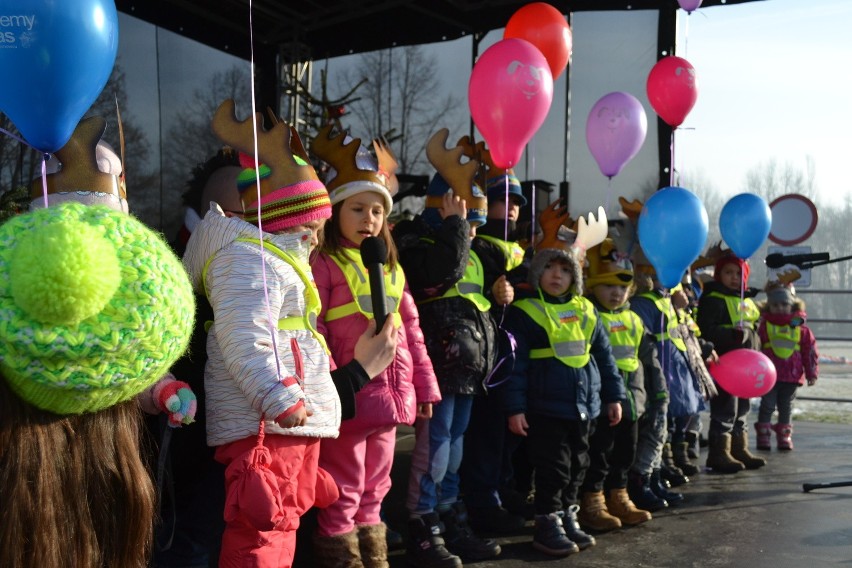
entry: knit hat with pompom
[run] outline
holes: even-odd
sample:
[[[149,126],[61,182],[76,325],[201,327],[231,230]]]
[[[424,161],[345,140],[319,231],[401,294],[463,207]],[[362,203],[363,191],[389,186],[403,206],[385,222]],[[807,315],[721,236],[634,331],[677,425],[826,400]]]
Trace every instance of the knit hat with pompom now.
[[[180,262],[162,238],[133,217],[104,207],[69,202],[14,217],[0,227],[0,311],[3,323],[0,327],[0,372],[18,396],[35,407],[62,415],[95,412],[133,397],[165,375],[172,363],[186,350],[193,324],[194,299],[188,278]]]

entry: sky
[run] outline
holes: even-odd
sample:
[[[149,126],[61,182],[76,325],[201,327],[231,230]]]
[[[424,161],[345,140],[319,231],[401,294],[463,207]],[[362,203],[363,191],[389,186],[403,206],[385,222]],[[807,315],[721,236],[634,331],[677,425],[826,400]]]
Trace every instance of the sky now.
[[[746,172],[772,159],[804,170],[809,156],[815,165],[818,205],[838,206],[852,196],[852,186],[845,168],[852,143],[852,114],[849,110],[852,51],[852,0],[762,0],[743,4],[700,8],[689,16],[680,10],[677,55],[688,60],[697,71],[698,101],[675,136],[675,166],[688,177],[694,171],[725,195],[743,192]],[[520,177],[554,182],[571,181],[571,213],[582,213],[603,204],[609,211],[620,195],[631,196],[657,175],[655,115],[645,95],[645,80],[656,59],[656,12],[650,11],[627,12],[577,12],[572,19],[574,51],[568,71],[555,80],[553,101],[547,120],[530,143],[518,171]],[[131,93],[129,104],[137,116],[156,117],[159,100],[167,101],[161,122],[168,122],[169,109],[179,108],[182,98],[203,85],[215,71],[238,61],[228,55],[209,52],[168,32],[161,31],[121,14],[119,57],[124,61]],[[611,91],[627,91],[642,100],[649,122],[648,136],[638,155],[611,181],[602,176],[585,143],[584,126],[589,111],[598,98]],[[471,67],[469,38],[427,46],[436,56],[443,88],[455,93],[465,105]],[[571,78],[570,140],[568,170],[564,167],[565,84]],[[494,31],[480,44],[480,53],[502,38],[501,31]],[[330,62],[330,71],[351,64],[351,59],[339,58]],[[146,57],[139,64],[133,54],[159,52],[159,58]],[[143,127],[156,133],[160,122],[148,120]],[[161,76],[159,83],[136,69]],[[376,133],[354,133],[365,138]]]

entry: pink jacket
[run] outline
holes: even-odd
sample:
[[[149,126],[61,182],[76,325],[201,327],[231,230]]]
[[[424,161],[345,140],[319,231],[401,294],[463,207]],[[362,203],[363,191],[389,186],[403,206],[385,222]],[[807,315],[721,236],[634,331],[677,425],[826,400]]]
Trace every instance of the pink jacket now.
[[[399,308],[402,324],[398,330],[399,338],[396,357],[386,370],[373,379],[356,394],[356,416],[348,424],[359,423],[369,427],[396,424],[412,424],[416,416],[416,404],[425,402],[438,403],[441,399],[437,380],[425,347],[423,334],[420,328],[418,311],[406,285]],[[340,267],[326,253],[315,256],[311,264],[322,306],[317,325],[318,331],[326,338],[334,365],[344,365],[353,359],[354,346],[367,325],[367,318],[359,312],[330,322],[324,321],[328,309],[353,302],[353,295]],[[353,247],[352,257],[360,261],[359,251]]]
[[[775,366],[777,375],[777,381],[804,385],[806,378],[818,378],[818,353],[815,339],[812,332],[804,323],[806,319],[806,314],[800,310],[790,314],[772,314],[764,311],[758,327],[758,333],[760,337],[763,353],[769,357]],[[770,347],[766,346],[768,342],[767,328],[766,324],[767,320],[776,325],[800,324],[801,334],[799,344],[801,349],[793,353],[791,357],[784,359],[777,356]]]

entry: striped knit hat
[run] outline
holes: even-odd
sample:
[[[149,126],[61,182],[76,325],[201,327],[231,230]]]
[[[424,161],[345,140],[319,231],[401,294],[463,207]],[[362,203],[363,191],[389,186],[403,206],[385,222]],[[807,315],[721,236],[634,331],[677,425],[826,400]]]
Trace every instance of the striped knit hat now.
[[[161,237],[131,216],[106,207],[67,202],[11,218],[0,227],[0,311],[3,323],[0,327],[0,372],[15,393],[31,405],[58,414],[77,414],[96,411],[130,399],[161,378],[186,349],[193,326],[194,296],[182,264]]]
[[[259,203],[255,200],[251,207],[246,209],[244,219],[250,223],[257,224],[259,211],[262,226],[265,232],[275,232],[307,223],[314,220],[331,218],[331,203],[325,186],[317,180],[308,179],[280,188],[262,196]],[[241,165],[251,164],[237,177],[238,189],[242,195],[256,187],[257,173],[253,166],[253,159],[241,153],[240,158]],[[260,169],[260,179],[264,180],[271,175],[271,169],[262,163]],[[307,165],[297,155],[294,160],[301,165]],[[253,200],[244,197],[244,202]]]
[[[319,180],[295,129],[276,119],[273,127],[266,131],[262,125],[262,117],[257,114],[257,132],[251,118],[241,121],[236,120],[234,100],[228,99],[220,105],[214,115],[211,126],[215,134],[226,144],[239,151],[241,164],[249,171],[244,171],[239,175],[238,185],[243,203],[246,207],[244,220],[257,224],[259,219],[265,232],[276,232],[319,219],[331,218],[331,206],[326,188]],[[254,168],[255,136],[257,140],[258,161],[260,165],[258,176]],[[256,192],[249,189],[257,187],[257,177],[260,178],[259,201]]]

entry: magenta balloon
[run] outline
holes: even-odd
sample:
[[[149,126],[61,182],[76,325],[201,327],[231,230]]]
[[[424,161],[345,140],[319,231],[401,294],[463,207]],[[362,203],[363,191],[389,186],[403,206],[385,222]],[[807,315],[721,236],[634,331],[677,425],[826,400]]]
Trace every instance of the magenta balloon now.
[[[618,174],[622,169],[639,151],[645,139],[647,131],[647,117],[641,102],[631,94],[623,92],[612,92],[599,99],[591,109],[586,124],[586,139],[588,146],[602,173],[610,178]]]
[[[473,67],[469,83],[469,105],[472,117],[488,146],[494,163],[499,168],[510,168],[518,164],[524,148],[546,118],[553,97],[553,80],[549,65],[543,54],[530,42],[517,38],[506,38],[491,46],[482,54]]]
[[[718,363],[709,365],[709,371],[718,384],[729,393],[740,398],[750,398],[762,396],[770,391],[776,382],[776,370],[771,360],[764,353],[750,349],[735,349],[720,356]]]
[[[680,7],[689,13],[693,12],[701,6],[703,0],[677,0]]]

